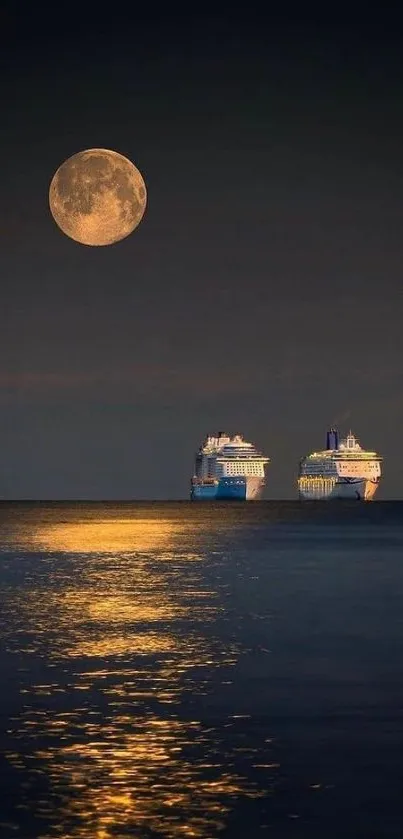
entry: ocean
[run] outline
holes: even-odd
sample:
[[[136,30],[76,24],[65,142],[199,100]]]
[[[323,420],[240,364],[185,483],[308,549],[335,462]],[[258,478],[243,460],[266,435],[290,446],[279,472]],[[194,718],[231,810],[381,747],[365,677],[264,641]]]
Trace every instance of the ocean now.
[[[1,503],[0,508],[1,781],[0,835],[2,839],[91,839],[175,837],[272,837],[276,839],[384,839],[403,836],[402,785],[403,713],[403,502],[343,503],[260,502],[256,503]]]

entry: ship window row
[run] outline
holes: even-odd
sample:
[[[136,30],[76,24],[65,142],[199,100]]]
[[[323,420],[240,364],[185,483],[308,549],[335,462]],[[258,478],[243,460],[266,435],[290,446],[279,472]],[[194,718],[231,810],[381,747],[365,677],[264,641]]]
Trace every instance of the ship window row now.
[[[250,474],[261,475],[262,470],[260,464],[242,464],[227,464],[225,470],[227,474]]]
[[[225,460],[228,458],[228,460],[237,459],[249,460],[253,460],[256,458],[261,458],[262,456],[256,453],[252,457],[249,452],[245,452],[239,451],[241,452],[231,452],[229,456],[224,452],[220,459]]]
[[[368,470],[377,471],[380,466],[376,463],[365,463],[365,467],[363,463],[353,463],[338,463],[337,467],[333,464],[325,464],[324,466],[310,465],[305,465],[301,468],[304,474],[322,474],[330,471],[331,472],[335,471],[335,467],[339,471],[352,471],[361,473],[363,469]]]
[[[336,477],[310,477],[306,476],[299,479],[299,485],[302,487],[308,487],[319,488],[323,486],[334,486],[336,482]]]

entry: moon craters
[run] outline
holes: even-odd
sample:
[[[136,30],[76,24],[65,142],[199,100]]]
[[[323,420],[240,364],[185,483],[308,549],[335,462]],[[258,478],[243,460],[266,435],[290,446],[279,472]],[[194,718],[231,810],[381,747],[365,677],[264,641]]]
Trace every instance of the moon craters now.
[[[102,149],[90,149],[78,153],[67,159],[56,172],[52,180],[49,191],[49,204],[55,222],[66,235],[83,244],[95,246],[112,244],[126,237],[137,227],[145,211],[147,196],[145,183],[141,174],[134,164],[122,155],[110,150]]]

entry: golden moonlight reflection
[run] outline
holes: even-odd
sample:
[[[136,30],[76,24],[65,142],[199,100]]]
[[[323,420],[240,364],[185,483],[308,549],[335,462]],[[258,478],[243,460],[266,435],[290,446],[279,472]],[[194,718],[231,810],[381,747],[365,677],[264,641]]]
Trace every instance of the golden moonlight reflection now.
[[[55,512],[41,517],[27,515],[10,537],[22,552],[23,583],[8,598],[4,624],[8,626],[7,645],[25,668],[32,657],[31,671],[41,675],[36,681],[21,679],[22,711],[10,723],[8,760],[27,779],[22,806],[31,812],[41,825],[36,834],[43,839],[109,839],[122,836],[198,837],[208,839],[225,826],[226,815],[239,795],[256,796],[239,772],[235,761],[211,726],[199,718],[204,696],[210,695],[212,679],[218,679],[229,690],[238,652],[235,643],[221,640],[214,630],[223,608],[211,577],[203,572],[207,554],[203,541],[212,536],[180,516],[158,518],[154,515],[105,515],[96,510],[83,517],[72,511]]]
[[[35,755],[39,773],[49,772],[53,790],[58,792],[58,821],[43,839],[61,835],[65,839],[111,839],[116,836],[133,835],[129,830],[135,828],[138,836],[154,835],[172,838],[179,835],[208,838],[224,827],[231,800],[242,794],[258,797],[253,790],[245,790],[242,780],[229,770],[222,759],[211,753],[211,733],[206,733],[198,721],[182,722],[177,719],[164,719],[152,716],[133,724],[133,717],[116,714],[110,724],[100,725],[95,720],[80,730],[80,734],[73,739],[69,733],[74,724],[72,719],[56,719],[52,734],[57,733],[62,745],[38,749]],[[51,800],[39,802],[38,812],[42,817],[52,815],[54,806]],[[19,763],[13,754],[10,761]]]
[[[118,552],[142,552],[168,545],[171,537],[179,535],[183,529],[180,525],[168,520],[159,519],[155,520],[141,519],[113,518],[90,522],[84,521],[61,523],[53,523],[39,527],[32,532],[32,545],[50,551],[69,553],[96,553],[100,554]]]

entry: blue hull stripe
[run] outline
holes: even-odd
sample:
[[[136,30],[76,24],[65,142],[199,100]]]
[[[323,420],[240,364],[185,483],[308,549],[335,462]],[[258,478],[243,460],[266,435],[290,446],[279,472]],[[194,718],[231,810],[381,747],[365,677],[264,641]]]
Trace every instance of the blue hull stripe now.
[[[191,500],[232,500],[230,499],[246,500],[246,480],[241,478],[224,478],[219,481],[218,485],[192,485],[191,496]]]

